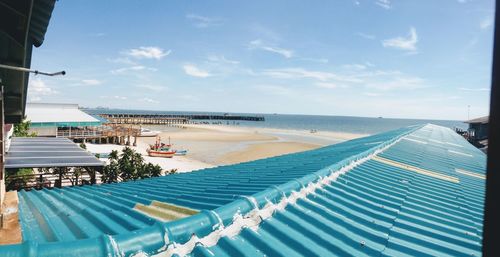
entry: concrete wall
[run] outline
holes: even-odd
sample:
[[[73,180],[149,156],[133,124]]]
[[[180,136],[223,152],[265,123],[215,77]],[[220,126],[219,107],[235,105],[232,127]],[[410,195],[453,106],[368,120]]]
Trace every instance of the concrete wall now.
[[[57,136],[57,127],[31,127],[29,130],[30,133],[34,132],[37,133],[37,136],[46,136],[53,137]]]

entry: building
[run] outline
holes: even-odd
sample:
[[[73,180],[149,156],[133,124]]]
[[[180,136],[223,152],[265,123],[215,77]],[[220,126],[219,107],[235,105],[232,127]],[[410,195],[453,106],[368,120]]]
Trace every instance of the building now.
[[[24,192],[18,192],[22,238],[18,244],[0,246],[0,256],[22,256],[27,252],[41,256],[325,256],[481,256],[485,186],[486,155],[450,129],[432,125],[419,125],[353,140],[309,151],[198,171],[142,180],[140,181]]]
[[[483,117],[482,117],[466,121],[464,122],[469,124],[469,127],[467,131],[468,137],[469,142],[480,148],[487,147],[488,131],[489,116],[485,116]]]
[[[28,103],[26,107],[26,119],[31,122],[30,130],[39,136],[62,137],[72,137],[93,131],[93,129],[102,125],[101,121],[80,110],[77,104],[38,103]]]

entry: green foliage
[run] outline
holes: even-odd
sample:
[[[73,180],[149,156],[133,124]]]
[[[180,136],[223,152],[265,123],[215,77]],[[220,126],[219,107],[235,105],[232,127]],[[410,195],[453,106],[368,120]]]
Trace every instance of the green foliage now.
[[[142,166],[143,159],[141,155],[137,156],[134,150],[128,147],[125,147],[120,155],[120,159],[118,160],[118,164],[121,172],[120,177],[123,181],[134,180],[138,178],[140,166]]]
[[[162,175],[162,169],[159,165],[155,165],[151,163],[144,163],[144,159],[141,154],[136,152],[132,149],[128,147],[125,147],[120,154],[117,150],[110,152],[108,159],[109,159],[109,164],[104,167],[101,179],[103,183],[109,183],[118,182],[118,180],[125,181],[141,179],[153,177],[157,177]]]
[[[146,163],[148,164],[143,164],[140,170],[139,175],[140,178],[158,177],[162,175],[162,169],[159,165],[155,165],[151,163]]]
[[[85,149],[87,149],[86,144],[82,142],[82,143],[79,144],[80,148]]]
[[[20,169],[6,169],[5,172],[6,187],[7,191],[12,190],[17,190],[22,188],[26,186],[26,185],[34,180],[35,176],[33,173],[33,169],[29,168],[22,168]]]
[[[29,120],[25,120],[25,118],[21,123],[17,124],[14,125],[14,129],[13,136],[18,137],[36,137],[37,135],[35,132],[31,133],[29,133],[29,129],[31,125],[31,123]]]
[[[110,163],[103,168],[102,176],[101,177],[101,181],[104,183],[113,183],[118,182],[118,181],[120,170],[118,163],[119,155],[118,151],[114,150],[109,154],[109,155],[108,159]]]

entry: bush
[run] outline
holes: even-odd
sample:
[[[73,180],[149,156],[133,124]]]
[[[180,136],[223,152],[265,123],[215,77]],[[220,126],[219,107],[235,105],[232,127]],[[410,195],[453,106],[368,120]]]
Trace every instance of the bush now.
[[[29,120],[25,120],[25,118],[21,123],[17,124],[14,125],[14,129],[13,134],[14,137],[35,137],[38,135],[34,132],[29,134],[29,130],[31,123]]]

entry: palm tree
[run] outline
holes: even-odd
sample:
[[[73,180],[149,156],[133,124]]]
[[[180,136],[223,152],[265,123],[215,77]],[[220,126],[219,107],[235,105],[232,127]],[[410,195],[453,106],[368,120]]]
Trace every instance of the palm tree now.
[[[118,182],[118,178],[120,173],[119,171],[120,171],[118,163],[119,156],[118,151],[114,150],[109,154],[108,159],[110,163],[104,167],[102,172],[101,181],[104,183],[114,183]]]
[[[118,162],[120,169],[121,172],[120,177],[125,181],[130,180],[134,180],[140,177],[139,176],[138,174],[143,162],[143,159],[141,154],[137,153],[132,149],[128,147],[125,147],[122,151],[120,158]]]
[[[119,155],[117,150],[113,150],[109,155],[108,158],[111,162],[111,160],[118,161]]]

